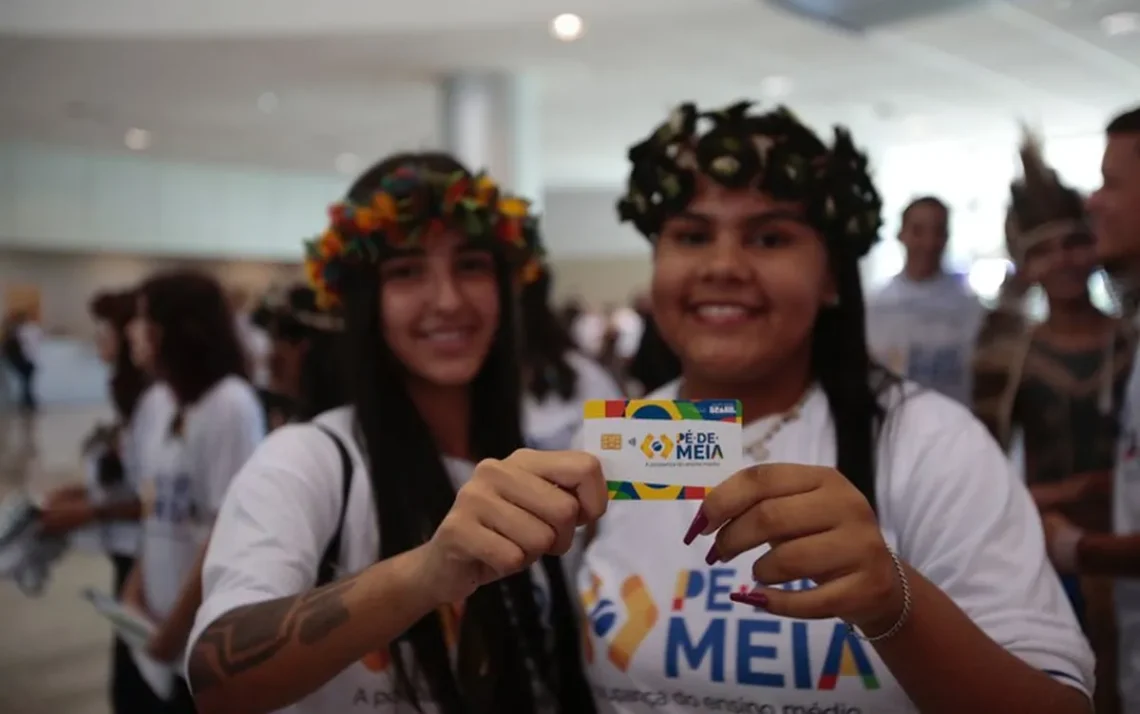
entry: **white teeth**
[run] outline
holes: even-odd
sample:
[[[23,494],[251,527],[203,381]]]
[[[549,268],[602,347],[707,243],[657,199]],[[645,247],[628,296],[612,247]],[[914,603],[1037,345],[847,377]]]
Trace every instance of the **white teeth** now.
[[[697,311],[699,317],[712,320],[719,320],[738,319],[746,316],[748,312],[744,307],[737,305],[721,305],[708,304],[698,306]]]
[[[462,341],[466,339],[468,334],[466,331],[456,330],[438,331],[426,334],[426,339],[433,342],[440,342],[445,343]]]

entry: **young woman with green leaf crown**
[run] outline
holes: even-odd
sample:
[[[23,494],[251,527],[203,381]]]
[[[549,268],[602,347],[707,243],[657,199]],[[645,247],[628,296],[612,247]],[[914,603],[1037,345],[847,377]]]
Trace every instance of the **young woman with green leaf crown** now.
[[[758,114],[742,103],[708,113],[684,104],[647,139],[630,149],[631,173],[618,211],[653,243],[653,319],[683,365],[681,379],[653,393],[651,399],[736,399],[743,406],[744,467],[697,500],[616,502],[599,522],[578,579],[590,621],[589,671],[596,694],[619,712],[667,711],[946,713],[977,712],[1089,712],[1093,659],[1045,555],[1041,524],[1030,497],[985,429],[963,406],[891,375],[868,358],[858,263],[878,237],[881,204],[864,157],[841,128],[829,146],[785,108]]]

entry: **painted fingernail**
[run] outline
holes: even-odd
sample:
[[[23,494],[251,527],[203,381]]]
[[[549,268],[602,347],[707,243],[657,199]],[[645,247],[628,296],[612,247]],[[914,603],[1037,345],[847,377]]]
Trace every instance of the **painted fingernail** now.
[[[768,597],[762,593],[753,591],[751,592],[735,592],[730,594],[730,600],[742,604],[758,608],[766,609],[768,605]]]
[[[713,565],[717,563],[720,559],[717,548],[715,541],[704,558],[707,565]]]
[[[687,531],[684,537],[683,541],[685,545],[689,545],[694,541],[697,536],[701,534],[708,525],[708,520],[702,509],[698,511]]]

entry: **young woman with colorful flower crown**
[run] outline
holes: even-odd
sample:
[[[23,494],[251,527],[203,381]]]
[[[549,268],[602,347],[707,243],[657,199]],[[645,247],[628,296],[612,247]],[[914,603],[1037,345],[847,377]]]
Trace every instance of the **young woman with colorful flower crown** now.
[[[943,713],[980,712],[1088,712],[1093,661],[1043,548],[1041,524],[1030,497],[983,426],[958,404],[890,375],[868,359],[858,261],[870,249],[880,229],[880,203],[863,156],[842,129],[829,147],[785,109],[754,115],[744,103],[707,114],[685,104],[647,140],[631,148],[629,189],[618,210],[654,244],[652,294],[657,325],[682,362],[682,378],[649,397],[661,399],[740,399],[744,416],[745,468],[710,490],[701,501],[625,502],[608,510],[586,552],[580,578],[591,622],[589,675],[597,695],[619,712],[670,711]],[[624,622],[613,604],[625,602]]]
[[[391,157],[363,174],[331,213],[333,225],[309,249],[307,269],[323,305],[343,311],[352,405],[320,415],[310,424],[284,426],[271,435],[237,477],[218,520],[204,569],[204,597],[188,657],[188,672],[200,712],[253,714],[280,709],[307,714],[369,710],[456,713],[591,712],[594,707],[583,677],[573,607],[558,556],[570,548],[576,524],[604,511],[607,495],[595,459],[580,454],[521,451],[516,292],[542,252],[527,202],[502,195],[488,177],[472,175],[447,154],[410,154]]]

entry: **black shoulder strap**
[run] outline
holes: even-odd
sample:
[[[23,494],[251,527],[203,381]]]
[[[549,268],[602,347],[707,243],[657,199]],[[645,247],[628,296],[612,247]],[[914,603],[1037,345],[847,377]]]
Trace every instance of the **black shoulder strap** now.
[[[337,577],[342,538],[354,470],[351,458],[345,445],[340,437],[330,429],[320,424],[314,425],[329,436],[334,443],[340,456],[342,472],[341,477],[342,503],[336,529],[323,554],[318,569],[316,587],[321,587],[334,581]]]

